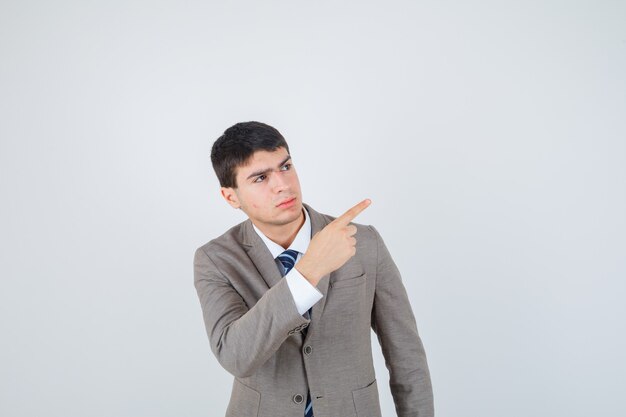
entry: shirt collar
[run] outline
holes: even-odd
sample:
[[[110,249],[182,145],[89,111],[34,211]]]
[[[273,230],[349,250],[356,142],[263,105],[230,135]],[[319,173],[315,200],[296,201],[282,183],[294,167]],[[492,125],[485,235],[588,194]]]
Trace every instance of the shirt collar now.
[[[303,210],[305,215],[305,221],[304,223],[298,232],[294,240],[288,249],[291,249],[304,254],[308,248],[311,238],[311,223],[309,215],[306,209],[303,206]],[[273,257],[276,258],[286,250],[282,247],[268,238],[252,223],[254,230],[261,238],[266,245]]]

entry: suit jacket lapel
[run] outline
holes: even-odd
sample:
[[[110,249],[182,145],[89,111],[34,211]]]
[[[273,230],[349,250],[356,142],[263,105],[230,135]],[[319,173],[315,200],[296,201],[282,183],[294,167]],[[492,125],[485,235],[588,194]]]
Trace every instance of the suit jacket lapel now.
[[[250,219],[243,222],[242,233],[242,244],[253,263],[269,288],[278,283],[282,277],[275,260],[266,245],[257,233],[255,232]]]

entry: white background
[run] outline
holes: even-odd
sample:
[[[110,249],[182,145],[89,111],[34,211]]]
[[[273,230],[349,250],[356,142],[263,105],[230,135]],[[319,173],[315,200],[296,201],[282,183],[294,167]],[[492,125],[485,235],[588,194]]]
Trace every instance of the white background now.
[[[192,259],[196,248],[245,218],[222,201],[209,158],[211,144],[230,124],[257,119],[276,126],[289,142],[307,202],[321,212],[337,215],[367,196],[374,202],[356,221],[378,227],[402,273],[430,361],[437,417],[624,416],[626,307],[626,4],[622,1],[339,1],[5,1],[0,2],[0,416],[186,417],[224,415],[233,378],[220,367],[210,351],[193,282]],[[395,416],[382,355],[375,342],[376,367],[384,416]]]

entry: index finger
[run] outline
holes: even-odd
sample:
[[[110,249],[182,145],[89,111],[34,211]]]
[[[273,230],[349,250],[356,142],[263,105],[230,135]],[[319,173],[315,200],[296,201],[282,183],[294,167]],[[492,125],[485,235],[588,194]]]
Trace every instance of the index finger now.
[[[370,199],[365,199],[354,206],[348,210],[343,214],[335,219],[335,222],[345,226],[349,223],[359,214],[372,203]]]

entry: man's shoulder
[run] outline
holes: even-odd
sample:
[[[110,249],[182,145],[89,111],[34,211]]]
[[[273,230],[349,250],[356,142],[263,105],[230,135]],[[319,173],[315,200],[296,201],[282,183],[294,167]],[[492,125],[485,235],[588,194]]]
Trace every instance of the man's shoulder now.
[[[196,249],[196,253],[201,251],[208,255],[210,253],[238,250],[242,248],[242,240],[243,230],[247,221],[247,220],[233,226],[221,235],[210,240]]]

